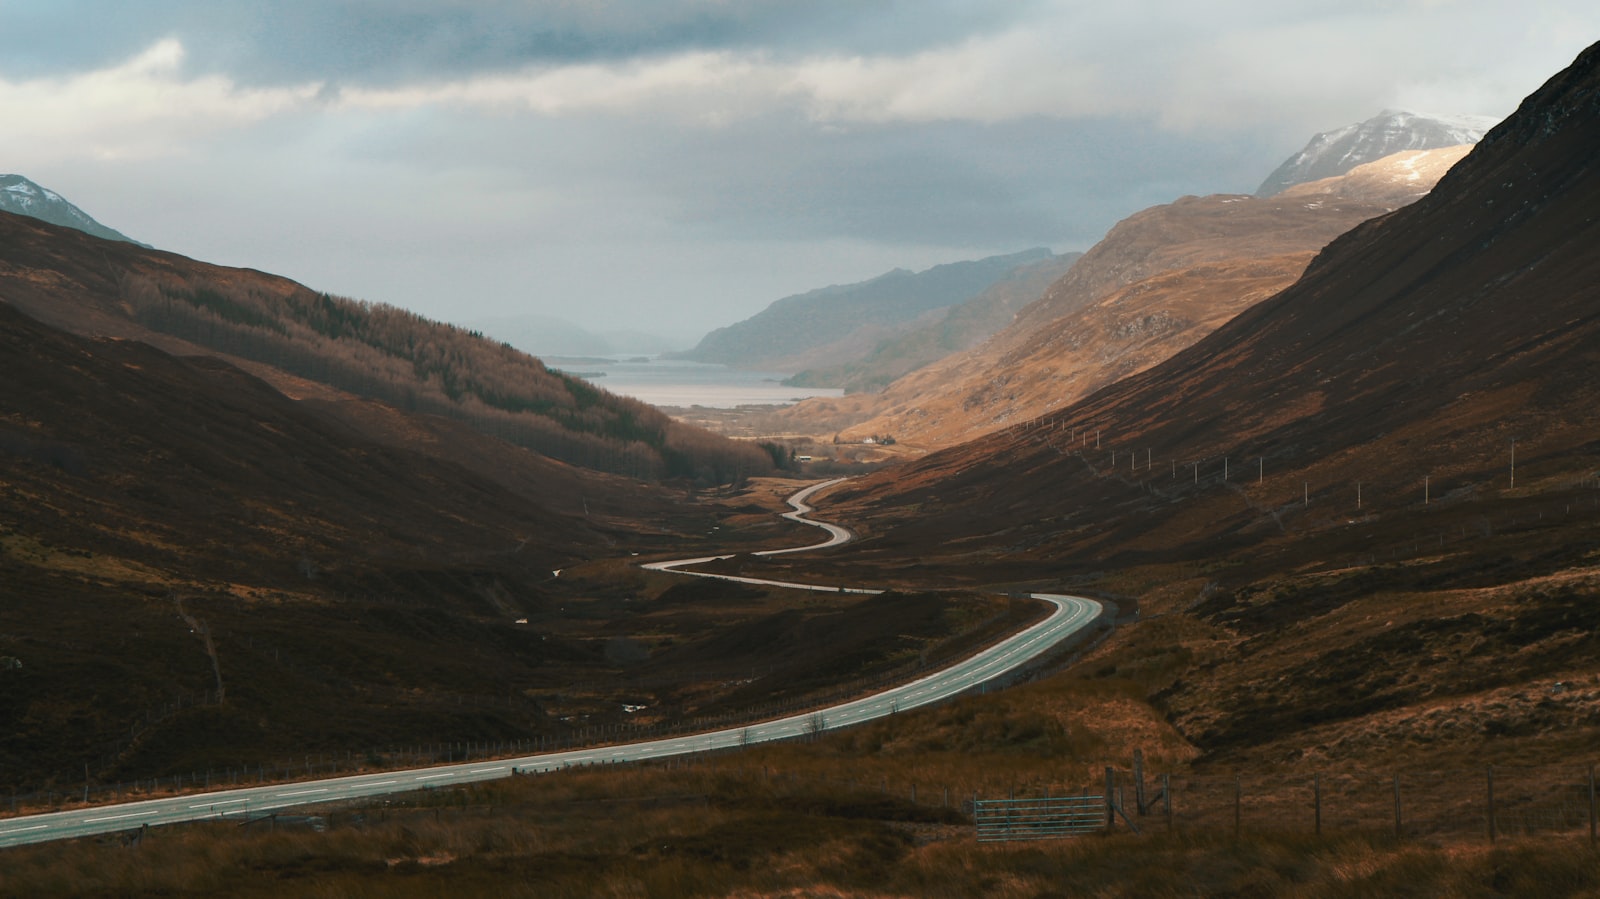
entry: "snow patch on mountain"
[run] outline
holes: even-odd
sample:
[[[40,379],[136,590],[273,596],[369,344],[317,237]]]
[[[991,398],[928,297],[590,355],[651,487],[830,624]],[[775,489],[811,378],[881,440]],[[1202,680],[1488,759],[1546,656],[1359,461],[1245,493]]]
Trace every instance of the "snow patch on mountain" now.
[[[1263,182],[1255,194],[1262,197],[1273,196],[1291,186],[1345,174],[1358,166],[1405,151],[1428,150],[1476,143],[1499,121],[1491,117],[1429,115],[1400,110],[1385,110],[1374,118],[1315,135],[1301,152],[1289,158]]]
[[[102,238],[139,244],[138,242],[100,223],[57,193],[41,186],[21,175],[13,174],[0,174],[0,210],[31,217],[53,224],[71,228]]]

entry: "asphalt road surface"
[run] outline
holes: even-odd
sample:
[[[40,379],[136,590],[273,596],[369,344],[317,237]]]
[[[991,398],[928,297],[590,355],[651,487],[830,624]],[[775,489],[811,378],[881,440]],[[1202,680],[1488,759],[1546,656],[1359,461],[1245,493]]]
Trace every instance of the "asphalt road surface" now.
[[[365,798],[581,766],[648,760],[816,734],[927,705],[978,688],[1018,669],[1097,619],[1102,607],[1091,599],[1051,594],[1030,594],[1058,607],[1048,618],[952,666],[915,681],[862,698],[784,718],[691,735],[493,760],[228,790],[0,819],[0,847],[132,830],[147,826],[220,818],[246,819],[296,806]],[[836,480],[806,488],[788,499],[794,510],[784,517],[826,530],[830,537],[823,543],[757,553],[767,555],[818,549],[847,542],[853,536],[843,527],[804,518],[811,509],[804,501]],[[682,574],[802,589],[874,594],[881,590],[783,582],[679,570]],[[728,556],[649,563],[645,568],[672,571]]]

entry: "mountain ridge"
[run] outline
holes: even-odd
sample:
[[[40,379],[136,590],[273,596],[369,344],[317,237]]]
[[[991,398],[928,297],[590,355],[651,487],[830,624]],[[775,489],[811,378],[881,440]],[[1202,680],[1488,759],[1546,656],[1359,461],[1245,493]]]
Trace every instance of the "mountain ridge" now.
[[[1018,312],[1069,269],[1084,254],[1072,251],[1015,267],[977,296],[947,309],[938,320],[879,343],[871,352],[857,359],[827,368],[807,369],[787,379],[783,383],[801,386],[843,388],[847,393],[878,392],[899,377],[953,353],[968,349],[1010,324]]]
[[[917,319],[972,298],[1017,267],[1051,256],[1049,249],[1035,248],[1017,253],[939,265],[917,272],[899,268],[865,281],[825,287],[775,300],[762,311],[740,322],[709,332],[695,348],[672,356],[688,360],[787,371],[839,364],[869,353],[877,343],[913,326]]]
[[[1600,43],[1532,94],[1419,201],[1361,224],[1323,247],[1298,280],[1169,359],[1047,415],[842,485],[827,498],[829,509],[864,538],[829,557],[830,576],[913,567],[920,574],[1091,592],[1139,608],[1081,670],[1085,680],[1111,679],[1137,691],[1202,752],[1201,765],[1260,765],[1307,774],[1335,763],[1372,766],[1567,763],[1600,735],[1600,696],[1565,692],[1600,675],[1594,596],[1600,587],[1600,478],[1600,225],[1593,211],[1600,202]]]
[[[1293,283],[1322,246],[1367,218],[1382,215],[1421,196],[1465,152],[1464,148],[1403,153],[1359,167],[1344,175],[1300,185],[1269,199],[1233,194],[1186,198],[1142,211],[1122,220],[1006,328],[975,348],[946,357],[907,374],[876,395],[809,399],[779,414],[796,427],[838,431],[845,440],[890,433],[903,445],[930,448],[947,446],[1071,402],[1162,359],[1220,325],[1241,310]]]
[[[143,247],[149,246],[99,222],[57,193],[47,189],[19,174],[0,174],[0,210],[28,216],[53,224],[71,228],[100,238],[130,243]]]
[[[387,403],[401,410],[429,412],[461,420],[483,432],[576,465],[647,479],[688,478],[707,483],[772,471],[773,457],[756,446],[734,442],[674,421],[647,404],[608,393],[582,380],[547,369],[539,360],[472,332],[390,306],[335,297],[270,273],[213,265],[171,253],[98,238],[28,217],[0,212],[0,297],[42,322],[76,334],[137,339],[177,354],[218,354],[294,396],[336,401],[353,395]]]
[[[1375,117],[1313,136],[1304,149],[1290,157],[1265,179],[1254,195],[1260,197],[1270,197],[1294,185],[1345,174],[1354,167],[1409,150],[1426,150],[1476,143],[1498,120],[1482,116],[1434,116],[1399,110],[1385,110]]]

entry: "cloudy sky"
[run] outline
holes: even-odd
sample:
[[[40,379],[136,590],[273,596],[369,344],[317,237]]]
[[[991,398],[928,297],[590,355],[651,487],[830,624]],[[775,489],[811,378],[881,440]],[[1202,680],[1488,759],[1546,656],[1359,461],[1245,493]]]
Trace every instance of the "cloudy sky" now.
[[[529,312],[563,317],[595,330],[654,329],[687,344],[707,330],[751,315],[779,296],[881,273],[1039,246],[1085,250],[1122,216],[1187,193],[1248,192],[1313,134],[1393,109],[1501,116],[1600,36],[1600,5],[1590,0],[1430,0],[1078,2],[1074,0],[370,0],[0,0],[0,172],[18,172],[60,192],[108,225],[166,250],[287,275],[322,290],[399,305],[454,322]]]

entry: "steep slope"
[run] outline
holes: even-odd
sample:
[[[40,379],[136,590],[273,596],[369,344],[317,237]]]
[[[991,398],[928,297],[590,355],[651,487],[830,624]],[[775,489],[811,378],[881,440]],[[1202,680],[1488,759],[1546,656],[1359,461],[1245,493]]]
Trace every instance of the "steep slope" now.
[[[840,364],[866,355],[882,341],[915,326],[919,319],[974,297],[1018,267],[1050,257],[1049,250],[1036,248],[1019,253],[937,266],[918,273],[899,269],[865,282],[832,286],[777,300],[760,313],[741,322],[711,332],[692,350],[678,356],[689,360],[788,371]]]
[[[1344,174],[1357,166],[1407,150],[1425,150],[1475,143],[1496,123],[1496,119],[1479,116],[1439,117],[1386,109],[1373,119],[1315,135],[1302,151],[1288,159],[1266,179],[1256,192],[1257,197],[1270,197],[1294,185]]]
[[[1465,152],[1463,148],[1403,154],[1363,166],[1344,176],[1304,185],[1267,200],[1235,195],[1189,198],[1141,212],[1121,222],[1007,328],[982,345],[914,371],[876,396],[810,399],[783,413],[798,428],[841,431],[846,440],[891,433],[903,444],[932,448],[953,444],[1067,404],[1173,355],[1244,309],[1292,284],[1320,247],[1357,224],[1415,200]]]
[[[214,357],[179,359],[132,340],[84,340],[50,328],[0,302],[0,510],[0,654],[22,663],[0,671],[0,785],[40,784],[47,775],[163,770],[201,759],[264,760],[325,745],[365,745],[440,733],[530,732],[542,726],[538,703],[504,701],[510,688],[563,683],[592,653],[513,624],[550,608],[550,571],[632,539],[619,520],[704,523],[706,517],[673,510],[668,498],[626,479],[587,473],[499,443],[497,480],[411,450],[383,446]],[[461,705],[462,695],[502,700],[495,711]]]
[[[432,413],[463,421],[482,432],[573,464],[644,479],[689,478],[714,483],[771,470],[771,457],[755,446],[733,442],[673,421],[646,404],[612,395],[579,379],[548,370],[540,361],[473,332],[430,321],[402,309],[322,295],[290,280],[254,271],[209,265],[177,255],[96,238],[20,216],[0,213],[0,299],[50,325],[84,335],[134,338],[180,354],[213,353],[235,361],[294,396],[335,400],[353,395],[407,410]]]
[[[948,309],[941,319],[881,343],[863,358],[828,368],[804,370],[783,382],[794,386],[841,387],[850,393],[880,391],[894,380],[922,366],[971,347],[1008,325],[1022,308],[1034,300],[1081,257],[1081,253],[1065,253],[1016,267],[975,297]]]
[[[1208,757],[1271,764],[1357,758],[1388,765],[1573,760],[1600,736],[1600,695],[1585,686],[1600,676],[1600,555],[1600,418],[1600,164],[1600,44],[1524,101],[1421,201],[1356,228],[1324,249],[1298,283],[1243,313],[1183,353],[1054,414],[850,484],[825,500],[869,538],[829,559],[831,576],[847,578],[853,565],[967,573],[995,581],[1094,584],[1163,617],[1117,643],[1095,664],[1136,680]]]
[[[1297,488],[1336,490],[1333,474],[1360,459],[1376,482],[1390,482],[1388,501],[1401,503],[1401,487],[1432,471],[1441,491],[1471,484],[1482,490],[1502,473],[1510,439],[1518,436],[1521,463],[1592,451],[1596,434],[1590,409],[1600,378],[1599,230],[1592,209],[1600,192],[1600,172],[1591,149],[1600,144],[1600,77],[1593,49],[1528,100],[1418,202],[1352,230],[1321,252],[1301,280],[1170,360],[1050,415],[1032,428],[1098,430],[1106,459],[1066,457],[1026,436],[1022,425],[927,458],[887,476],[863,481],[852,491],[885,516],[913,490],[971,497],[949,514],[989,519],[994,494],[1038,497],[1034,484],[1019,485],[1018,471],[1049,471],[1098,495],[1130,489],[1123,479],[1101,478],[1112,447],[1121,447],[1124,472],[1134,448],[1156,460],[1259,459]],[[1255,527],[1260,515],[1234,512],[1194,531],[1196,540]],[[1154,526],[1179,507],[1165,501],[1130,506]],[[1375,449],[1403,443],[1414,449],[1386,456]],[[1438,458],[1420,455],[1423,447],[1451,448]],[[1132,486],[1167,473],[1158,464]]]
[[[138,242],[102,224],[56,193],[40,186],[26,177],[16,174],[0,174],[0,211],[29,216],[53,224],[74,229],[104,239],[134,243]]]

